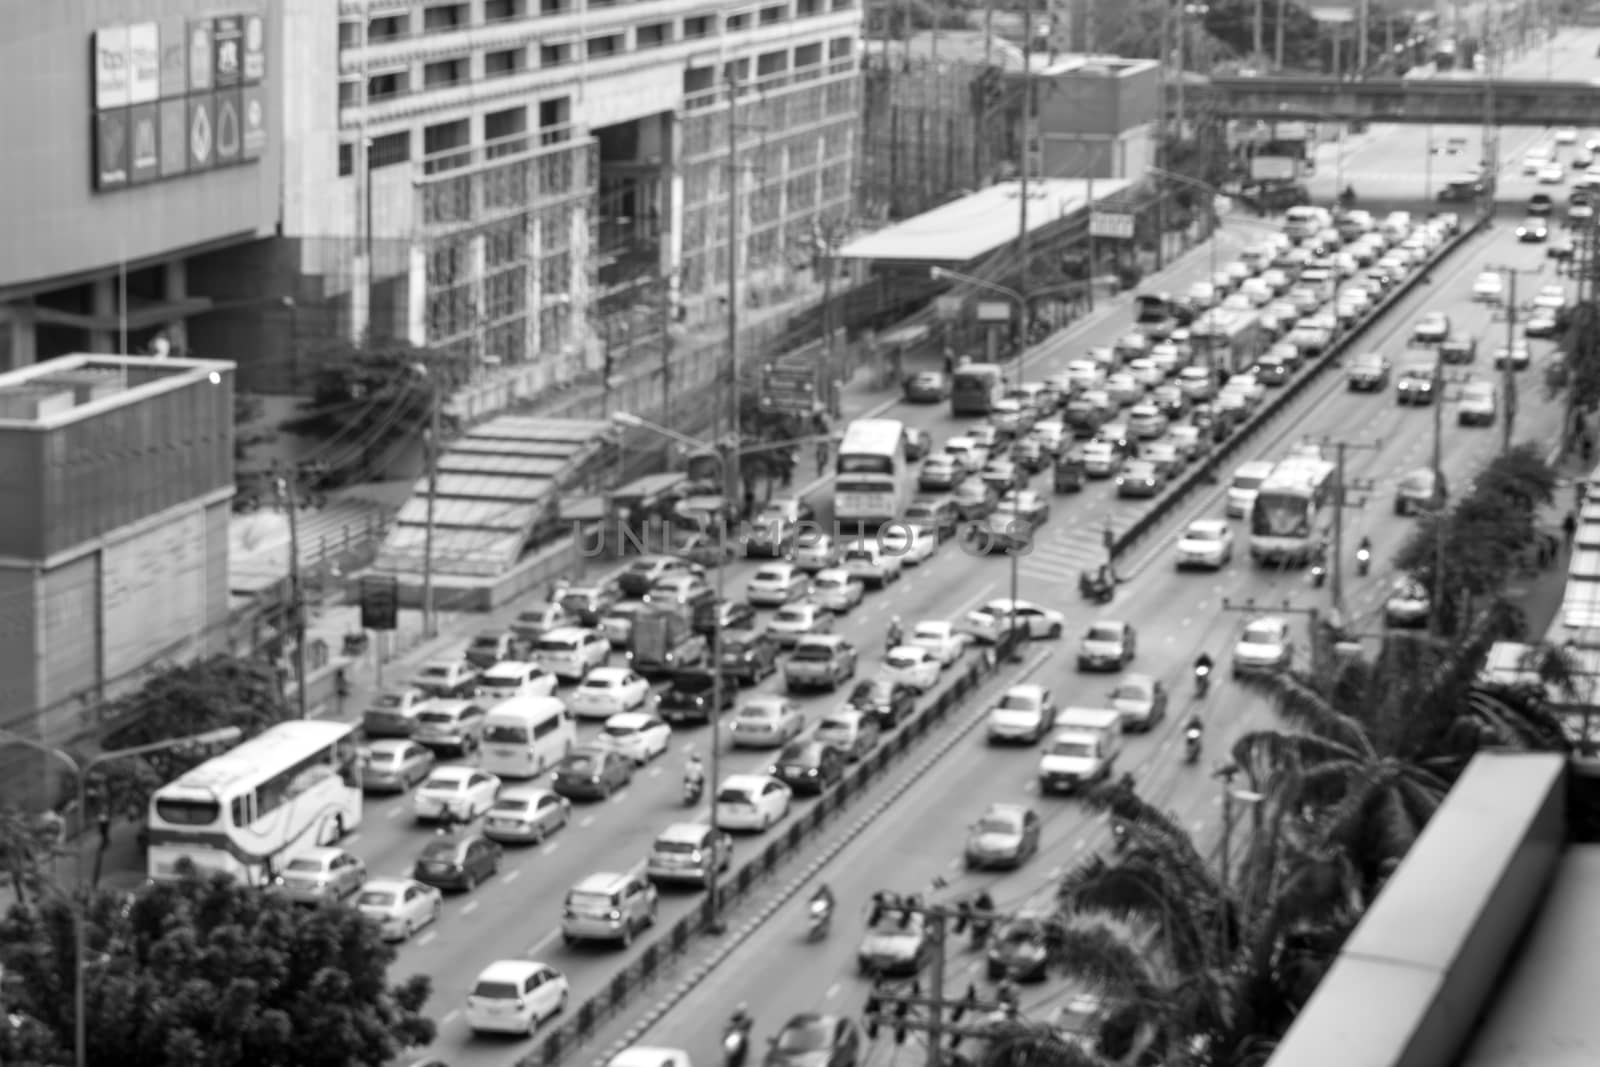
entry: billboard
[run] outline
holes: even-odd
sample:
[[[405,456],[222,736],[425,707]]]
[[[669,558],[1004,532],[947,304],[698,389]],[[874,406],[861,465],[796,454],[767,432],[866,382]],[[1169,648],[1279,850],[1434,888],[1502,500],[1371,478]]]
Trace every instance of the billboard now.
[[[100,28],[93,33],[92,64],[93,189],[102,193],[256,161],[266,149],[268,94],[261,89],[267,73],[266,22],[260,12],[244,12],[212,18],[156,21]]]

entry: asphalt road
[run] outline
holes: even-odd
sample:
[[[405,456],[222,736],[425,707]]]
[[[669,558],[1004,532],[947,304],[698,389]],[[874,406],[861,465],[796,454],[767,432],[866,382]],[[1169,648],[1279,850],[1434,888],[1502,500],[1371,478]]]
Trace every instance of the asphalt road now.
[[[874,890],[928,891],[937,876],[949,884],[931,897],[952,899],[986,887],[1003,910],[1046,900],[1059,873],[1108,839],[1106,825],[1069,800],[1037,798],[1034,790],[1035,752],[988,748],[974,731],[822,872],[842,904],[831,937],[822,944],[805,944],[805,893],[789,902],[641,1039],[644,1044],[686,1048],[695,1062],[716,1062],[721,1023],[735,1004],[745,1001],[757,1021],[757,1041],[769,1036],[795,1011],[817,1009],[859,1013],[867,986],[855,975],[854,954],[867,901]],[[1174,812],[1208,845],[1220,835],[1221,792],[1206,771],[1241,733],[1273,722],[1271,710],[1221,672],[1203,710],[1208,723],[1204,767],[1181,763],[1181,724],[1191,708],[1190,664],[1202,648],[1223,664],[1246,615],[1223,611],[1220,599],[1327,609],[1331,590],[1310,588],[1303,573],[1258,570],[1243,558],[1216,576],[1178,573],[1171,567],[1171,543],[1181,523],[1176,521],[1131,567],[1131,582],[1113,606],[1097,610],[1078,601],[1065,573],[1030,569],[1027,589],[1069,612],[1069,638],[1032,675],[1063,700],[1088,704],[1111,687],[1112,679],[1078,675],[1072,657],[1072,636],[1093,618],[1123,618],[1138,627],[1141,651],[1134,669],[1159,675],[1174,694],[1172,713],[1151,735],[1129,737],[1120,765],[1134,774],[1145,794]],[[1292,439],[1340,436],[1373,448],[1349,453],[1347,475],[1374,484],[1365,507],[1346,518],[1352,542],[1364,532],[1374,543],[1376,564],[1370,577],[1346,582],[1347,600],[1357,629],[1377,630],[1376,612],[1393,574],[1388,561],[1411,522],[1394,516],[1390,502],[1395,478],[1429,460],[1433,428],[1431,409],[1397,407],[1393,394],[1350,394],[1335,375],[1309,393],[1262,454],[1280,456]],[[1518,246],[1503,227],[1462,253],[1376,331],[1372,346],[1404,362],[1406,334],[1421,311],[1441,309],[1474,334],[1496,329],[1486,308],[1470,303],[1469,287],[1480,262],[1541,267],[1536,248]],[[1009,875],[969,875],[959,864],[966,827],[987,804],[1001,800],[1033,804],[1044,818],[1044,848],[1025,869]],[[1500,446],[1499,430],[1458,428],[1448,405],[1442,423],[1444,466],[1451,483],[1460,485]],[[1522,373],[1518,439],[1549,439],[1560,422],[1536,382],[1545,346],[1535,341],[1535,369]],[[952,958],[948,988],[956,993],[981,977],[981,958],[962,945]],[[1024,990],[1024,1011],[1044,1012],[1066,992],[1059,981]],[[994,585],[998,564],[972,570],[962,589]],[[1220,515],[1220,493],[1197,503],[1191,514]],[[889,1062],[895,1047],[880,1039],[873,1061]],[[1486,374],[1491,353],[1484,350],[1474,371]],[[607,1047],[604,1038],[591,1045],[595,1057]],[[976,723],[984,709],[974,706],[968,720]]]

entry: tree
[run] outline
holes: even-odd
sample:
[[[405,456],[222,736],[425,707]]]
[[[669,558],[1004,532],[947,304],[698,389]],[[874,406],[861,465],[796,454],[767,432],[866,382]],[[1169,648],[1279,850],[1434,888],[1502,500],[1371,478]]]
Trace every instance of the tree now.
[[[1565,364],[1565,376],[1546,378],[1554,393],[1565,388],[1569,411],[1577,410],[1591,412],[1600,406],[1600,306],[1591,301],[1583,301],[1571,311],[1568,327],[1559,341]]]
[[[6,1007],[12,1018],[31,1021],[16,1032],[0,1025],[0,1063],[25,1058],[54,1067],[70,1063],[73,1040],[74,909],[84,907],[89,961],[85,969],[89,1062],[138,1067],[381,1067],[405,1048],[431,1042],[435,1025],[419,1013],[431,992],[428,979],[419,975],[389,986],[387,972],[396,955],[371,923],[343,904],[303,910],[279,895],[261,892],[221,876],[200,877],[192,872],[182,882],[144,887],[132,896],[92,890],[82,904],[52,894],[36,908],[14,907],[0,924],[0,963],[11,978]]]

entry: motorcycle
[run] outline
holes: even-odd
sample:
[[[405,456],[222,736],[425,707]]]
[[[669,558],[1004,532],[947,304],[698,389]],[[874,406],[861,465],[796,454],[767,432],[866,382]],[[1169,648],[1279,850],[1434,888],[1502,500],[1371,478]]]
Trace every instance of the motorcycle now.
[[[1323,563],[1319,562],[1313,565],[1311,569],[1310,576],[1311,583],[1314,588],[1320,588],[1324,585],[1327,575],[1327,569]]]
[[[1122,853],[1127,847],[1128,830],[1124,823],[1119,820],[1112,823],[1113,847],[1115,852]]]
[[[1099,604],[1110,603],[1114,597],[1115,590],[1114,583],[1098,580],[1085,575],[1080,578],[1079,586],[1082,597],[1092,603]]]
[[[1208,694],[1209,685],[1210,667],[1202,665],[1195,668],[1196,693],[1198,698],[1203,698]]]
[[[1202,733],[1200,729],[1191,726],[1185,733],[1185,764],[1193,764],[1198,760],[1202,745],[1201,741]]]
[[[685,806],[693,807],[699,803],[703,795],[704,787],[704,776],[686,777],[683,784],[683,799]]]
[[[1357,553],[1357,571],[1359,577],[1367,577],[1370,568],[1371,554],[1370,550],[1366,548],[1360,548]]]
[[[746,1058],[748,1046],[748,1028],[732,1024],[725,1033],[723,1039],[723,1047],[725,1067],[742,1067]]]
[[[809,909],[809,917],[807,935],[809,941],[818,941],[827,936],[831,921],[831,907],[826,901],[818,899],[811,902]]]

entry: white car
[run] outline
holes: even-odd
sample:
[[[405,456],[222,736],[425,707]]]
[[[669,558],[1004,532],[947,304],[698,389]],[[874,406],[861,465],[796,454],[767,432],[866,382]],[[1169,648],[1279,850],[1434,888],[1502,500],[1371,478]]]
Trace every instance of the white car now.
[[[1557,185],[1562,183],[1566,177],[1566,169],[1558,162],[1551,161],[1541,166],[1537,173],[1537,181],[1541,184]]]
[[[1203,281],[1191,283],[1187,292],[1187,298],[1194,307],[1202,309],[1210,307],[1215,304],[1218,298],[1218,292],[1214,283]]]
[[[1011,742],[1036,743],[1050,732],[1056,722],[1056,711],[1049,690],[1038,684],[1022,684],[1009,687],[987,716],[987,735],[990,743]]]
[[[1071,438],[1071,434],[1065,424],[1052,419],[1035,424],[1028,436],[1047,452],[1054,454],[1066,448]]]
[[[1441,343],[1449,337],[1451,323],[1449,317],[1441,312],[1427,312],[1415,325],[1412,332],[1413,340],[1420,343]]]
[[[1534,308],[1541,308],[1558,311],[1564,308],[1567,302],[1567,291],[1563,285],[1543,285],[1533,299],[1532,303]]]
[[[942,665],[936,656],[928,649],[914,645],[903,645],[887,651],[881,676],[892,682],[906,685],[920,693],[926,692],[937,684]]]
[[[605,665],[611,655],[611,641],[609,635],[602,630],[579,627],[561,627],[544,633],[537,640],[533,654],[534,660],[558,679],[573,681],[581,680],[592,670]]]
[[[820,607],[834,614],[846,614],[862,603],[865,589],[864,584],[847,570],[840,568],[830,568],[817,572],[811,586],[811,600]]]
[[[1556,144],[1575,144],[1579,133],[1575,127],[1558,127],[1553,132],[1553,139]]]
[[[782,819],[788,814],[792,800],[792,791],[784,782],[767,774],[740,774],[730,776],[723,781],[716,794],[716,825],[723,829],[761,832]]]
[[[363,917],[376,923],[384,940],[401,941],[408,939],[419,929],[437,920],[442,910],[442,894],[439,889],[408,879],[375,879],[364,884],[354,899],[354,907]]]
[[[830,535],[818,532],[798,538],[793,555],[794,566],[809,573],[815,573],[836,565],[840,551],[838,545]]]
[[[521,696],[553,697],[558,684],[558,676],[534,662],[503,660],[487,668],[479,678],[476,694],[479,699],[497,703]]]
[[[417,820],[438,820],[448,812],[454,819],[470,821],[491,808],[502,783],[498,777],[470,766],[449,765],[436,768],[412,795],[413,814]]]
[[[335,847],[318,847],[303,851],[288,860],[274,883],[291,899],[305,903],[341,900],[360,890],[367,880],[367,870],[365,862],[343,849]]]
[[[466,1018],[473,1033],[495,1033],[530,1034],[543,1022],[562,1013],[571,994],[567,977],[547,964],[521,959],[508,959],[494,962],[481,972],[466,1000]]]
[[[963,631],[982,641],[997,642],[1013,625],[1011,618],[1015,614],[1017,626],[1033,639],[1047,638],[1054,639],[1060,638],[1064,629],[1064,613],[1022,599],[999,598],[988,602],[981,607],[967,613],[960,625]]]
[[[1202,567],[1220,570],[1232,561],[1234,549],[1234,536],[1231,527],[1225,520],[1201,519],[1191,522],[1177,543],[1177,569]]]
[[[1100,388],[1106,379],[1106,372],[1096,361],[1089,359],[1081,359],[1068,362],[1064,369],[1065,376],[1075,389],[1080,391]]]
[[[569,698],[568,707],[575,716],[587,718],[604,718],[645,706],[650,694],[649,682],[642,676],[629,668],[601,667],[591,671]]]
[[[672,733],[671,727],[661,718],[652,712],[635,711],[616,714],[607,719],[595,740],[597,747],[620,753],[633,760],[636,765],[642,766],[655,757],[666,754],[670,746]]]
[[[908,644],[926,649],[945,667],[956,662],[964,652],[970,640],[969,635],[961,632],[950,622],[941,620],[922,620],[913,627]]]
[[[1127,363],[1126,369],[1139,383],[1147,388],[1153,388],[1163,383],[1166,375],[1153,359],[1147,357],[1131,360]]]
[[[798,567],[789,563],[773,563],[760,566],[747,584],[746,598],[751,605],[761,607],[777,607],[806,595],[810,583],[807,574]]]
[[[1286,668],[1292,660],[1293,645],[1287,619],[1276,616],[1267,616],[1250,621],[1234,647],[1232,669],[1233,677],[1238,678],[1250,673],[1267,672]]]
[[[981,470],[988,461],[989,455],[988,450],[982,446],[971,436],[961,436],[948,439],[945,443],[943,450],[945,454],[953,457],[964,471],[971,473]]]
[[[1179,389],[1191,400],[1204,400],[1213,395],[1216,389],[1215,376],[1208,368],[1200,366],[1189,366],[1179,370],[1176,381]]]
[[[1159,407],[1152,403],[1141,403],[1132,407],[1128,413],[1128,423],[1130,431],[1141,440],[1152,440],[1161,437],[1167,430],[1170,421],[1168,417]]]
[[[899,558],[903,566],[916,566],[932,557],[939,544],[936,532],[924,527],[907,525],[897,522],[886,525],[879,534],[878,541],[885,554]]]
[[[1476,301],[1498,304],[1504,297],[1504,278],[1498,271],[1484,271],[1477,276],[1472,287],[1472,298]]]

